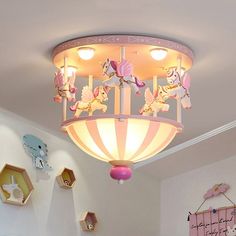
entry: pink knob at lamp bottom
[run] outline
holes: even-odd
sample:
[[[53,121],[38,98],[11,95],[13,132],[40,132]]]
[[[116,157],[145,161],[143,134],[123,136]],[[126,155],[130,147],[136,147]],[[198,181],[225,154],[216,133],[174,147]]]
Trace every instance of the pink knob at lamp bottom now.
[[[110,176],[114,179],[119,181],[128,180],[132,175],[132,171],[130,167],[122,165],[115,165],[117,166],[113,166],[110,171]]]

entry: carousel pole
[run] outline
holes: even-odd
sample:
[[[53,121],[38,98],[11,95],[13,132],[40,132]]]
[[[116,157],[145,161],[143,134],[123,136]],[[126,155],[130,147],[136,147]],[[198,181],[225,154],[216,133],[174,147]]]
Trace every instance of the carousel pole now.
[[[130,115],[131,111],[131,90],[130,86],[124,86],[124,84],[122,84],[122,86],[120,88],[120,114]],[[120,61],[125,60],[125,47],[121,47],[120,56]]]
[[[122,82],[120,85],[120,114],[124,114],[125,112],[125,90],[124,85]],[[122,46],[120,49],[120,61],[125,60],[125,47]]]
[[[67,118],[67,97],[63,97],[63,102],[62,107],[63,105],[62,121],[64,122]],[[64,78],[66,82],[68,79],[68,58],[66,57],[64,57]]]
[[[153,94],[154,96],[157,91],[158,89],[157,75],[154,75],[153,78]],[[153,116],[154,117],[158,116],[157,115],[154,111]]]
[[[179,97],[177,100],[177,122],[182,123],[182,113],[181,100]],[[181,78],[181,66],[182,60],[181,56],[178,56],[177,61],[177,70]]]
[[[90,90],[93,90],[93,75],[89,75],[89,79],[88,77],[89,82],[88,85]]]
[[[157,75],[154,75],[153,78],[153,95],[158,89],[158,84],[157,79]]]

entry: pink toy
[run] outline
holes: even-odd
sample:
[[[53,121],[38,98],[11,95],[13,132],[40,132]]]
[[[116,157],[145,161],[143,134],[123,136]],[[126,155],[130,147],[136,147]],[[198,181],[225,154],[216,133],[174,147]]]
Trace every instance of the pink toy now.
[[[62,98],[66,98],[69,101],[75,102],[75,96],[77,89],[74,84],[75,82],[75,76],[74,74],[66,80],[61,70],[59,71],[55,73],[54,82],[57,94],[54,97],[54,101],[60,103],[62,102]]]
[[[140,93],[140,88],[145,86],[145,83],[141,81],[136,77],[132,75],[132,66],[128,61],[124,60],[123,60],[119,63],[115,61],[111,61],[110,59],[107,59],[105,63],[103,65],[103,73],[109,77],[109,79],[104,82],[105,87],[106,86],[113,87],[122,85],[125,86],[131,86],[134,90],[137,95],[141,94]]]
[[[222,184],[217,184],[213,186],[213,187],[208,190],[204,196],[204,198],[205,200],[219,195],[222,194],[223,194],[229,189],[229,185],[228,184],[220,183]]]
[[[77,118],[78,118],[83,111],[85,111],[89,113],[89,116],[91,116],[95,110],[101,110],[105,113],[107,109],[107,105],[101,103],[108,100],[108,96],[107,96],[109,89],[106,87],[100,86],[95,88],[94,91],[90,90],[88,86],[85,86],[82,91],[81,100],[76,102],[73,106],[69,107],[71,111],[75,111],[74,117]]]
[[[159,86],[157,91],[153,94],[151,93],[150,88],[146,88],[145,93],[145,104],[140,110],[140,114],[144,115],[145,116],[152,116],[152,115],[156,117],[158,112],[163,111],[161,112],[165,112],[169,110],[169,104],[166,104],[166,101],[169,97],[168,93],[165,89],[165,87]]]
[[[113,166],[110,171],[110,176],[114,179],[119,181],[119,183],[122,183],[122,181],[127,180],[132,177],[132,171],[130,167],[121,165],[115,165],[117,166]]]
[[[191,108],[190,94],[189,91],[191,78],[189,74],[185,72],[182,78],[182,82],[181,83],[181,78],[176,68],[172,68],[168,71],[167,80],[167,81],[169,85],[168,87],[167,85],[169,96],[173,97],[176,99],[180,99],[182,106],[182,107],[186,109]]]

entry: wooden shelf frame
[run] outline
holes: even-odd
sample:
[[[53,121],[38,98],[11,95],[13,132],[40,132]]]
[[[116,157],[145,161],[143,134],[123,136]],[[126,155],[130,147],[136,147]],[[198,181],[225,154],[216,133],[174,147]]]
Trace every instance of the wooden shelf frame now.
[[[59,185],[61,187],[65,189],[69,189],[73,188],[74,184],[75,184],[76,180],[73,170],[72,170],[68,168],[64,168],[59,174],[56,178]]]
[[[95,229],[95,227],[97,223],[97,218],[94,212],[84,212],[82,215],[80,222],[81,227],[83,231],[94,231]]]
[[[30,197],[34,188],[27,172],[24,168],[17,167],[9,164],[5,164],[0,173],[0,195],[3,202],[9,204],[22,206],[26,204]],[[21,202],[9,200],[10,196],[8,192],[3,189],[3,185],[8,185],[12,184],[12,175],[16,183],[23,193],[23,201]]]

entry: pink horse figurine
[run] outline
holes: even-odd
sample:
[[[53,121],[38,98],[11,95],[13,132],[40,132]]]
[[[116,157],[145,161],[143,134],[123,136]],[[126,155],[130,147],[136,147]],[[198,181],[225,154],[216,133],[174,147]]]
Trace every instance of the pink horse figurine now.
[[[186,71],[184,74],[182,77],[182,79],[176,68],[171,68],[168,73],[167,78],[168,86],[164,86],[168,89],[168,92],[170,97],[174,97],[176,99],[180,99],[182,107],[186,109],[191,108],[191,104],[190,95],[189,91],[191,78],[189,74]]]
[[[66,80],[61,70],[55,73],[55,75],[54,82],[57,94],[54,97],[54,101],[59,103],[63,102],[62,101],[63,96],[65,98],[69,101],[75,101],[75,96],[77,89],[74,84],[75,82],[75,76],[73,75]]]
[[[169,104],[166,103],[166,101],[169,97],[168,92],[166,91],[164,86],[158,86],[158,90],[152,94],[150,90],[150,88],[146,88],[145,93],[145,105],[141,108],[139,112],[143,115],[146,116],[152,116],[156,117],[158,112],[162,111],[163,112],[167,112],[169,109]]]
[[[90,90],[88,86],[85,86],[82,91],[81,100],[76,102],[73,106],[70,107],[70,110],[75,112],[74,117],[77,118],[78,118],[83,111],[85,111],[89,113],[89,116],[91,116],[95,110],[101,110],[105,113],[107,109],[107,105],[103,104],[104,101],[108,100],[108,98],[107,93],[108,95],[109,88],[101,86],[96,87],[94,90],[95,91]]]
[[[106,86],[113,87],[122,85],[125,86],[131,86],[134,90],[137,95],[140,95],[140,88],[145,86],[145,83],[141,81],[136,77],[132,75],[132,66],[128,61],[124,60],[122,60],[119,64],[118,62],[107,59],[105,63],[103,65],[103,73],[109,77],[109,79],[104,82],[105,87]]]

